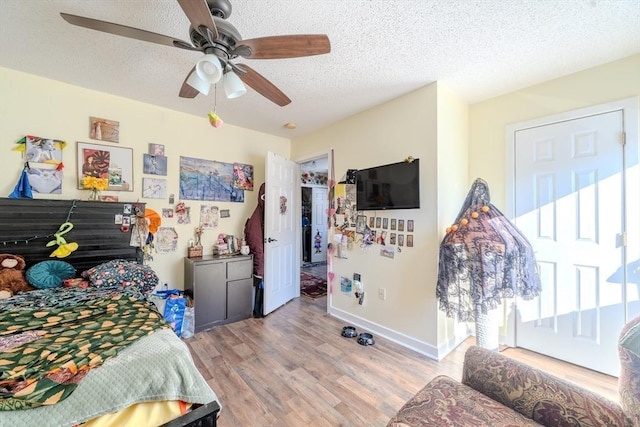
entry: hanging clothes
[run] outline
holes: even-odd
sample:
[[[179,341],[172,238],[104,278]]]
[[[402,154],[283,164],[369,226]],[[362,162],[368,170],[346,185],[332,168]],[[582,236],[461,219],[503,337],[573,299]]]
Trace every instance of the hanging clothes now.
[[[536,261],[532,247],[524,235],[494,206],[490,202],[488,183],[479,178],[473,184],[453,225],[447,229],[447,233],[440,245],[438,279],[436,291],[440,309],[446,312],[447,316],[463,321],[475,321],[478,314],[486,314],[490,310],[497,308],[502,298],[519,296],[528,301],[541,293],[541,285],[536,266]]]
[[[25,164],[20,176],[19,180],[14,189],[8,196],[8,198],[26,198],[33,199],[32,189],[28,177],[27,173],[27,169],[29,168],[28,164]]]
[[[245,236],[246,242],[253,254],[253,261],[254,267],[253,271],[254,275],[262,278],[264,274],[264,210],[265,184],[263,183],[260,187],[258,194],[258,203],[251,217],[246,221],[245,228]]]

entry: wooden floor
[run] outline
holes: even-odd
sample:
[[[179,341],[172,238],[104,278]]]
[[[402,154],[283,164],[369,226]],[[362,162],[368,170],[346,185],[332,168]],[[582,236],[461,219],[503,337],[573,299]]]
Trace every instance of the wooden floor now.
[[[326,314],[326,299],[311,300],[306,298],[297,298],[263,319],[249,319],[202,332],[186,340],[198,368],[217,395],[223,408],[218,423],[219,427],[282,426],[385,426],[390,417],[414,394],[436,375],[445,374],[460,380],[464,351],[476,341],[470,338],[439,362],[381,338],[376,338],[375,345],[367,347],[358,345],[355,338],[348,339],[339,335],[345,323]],[[541,368],[616,401],[618,379],[521,349],[505,349],[503,354]]]

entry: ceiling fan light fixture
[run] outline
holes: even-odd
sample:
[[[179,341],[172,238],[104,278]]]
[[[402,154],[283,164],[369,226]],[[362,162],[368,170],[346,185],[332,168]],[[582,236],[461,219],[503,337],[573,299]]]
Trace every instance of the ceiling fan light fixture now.
[[[239,97],[245,94],[247,90],[244,84],[237,74],[232,71],[228,71],[224,76],[224,83],[223,81],[224,88],[227,98],[234,99]]]
[[[207,96],[210,90],[211,84],[207,81],[201,79],[196,71],[191,73],[186,82],[188,85],[192,87],[205,96]]]
[[[212,54],[206,54],[196,63],[196,72],[199,78],[206,81],[210,84],[214,84],[218,82],[222,76],[222,69],[220,61],[216,55]]]

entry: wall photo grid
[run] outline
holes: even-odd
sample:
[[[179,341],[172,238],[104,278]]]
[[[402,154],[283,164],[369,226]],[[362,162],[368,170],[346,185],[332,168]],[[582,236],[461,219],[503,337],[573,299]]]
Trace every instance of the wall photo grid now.
[[[391,259],[404,248],[414,248],[414,239],[415,221],[376,215],[374,211],[373,215],[368,215],[363,211],[357,211],[354,194],[356,185],[341,183],[336,185],[334,197],[335,214],[333,215],[332,222],[335,230],[334,239],[337,250],[335,255],[339,258],[346,258],[346,250],[353,248],[355,244],[365,250],[375,244],[380,246],[379,255]]]

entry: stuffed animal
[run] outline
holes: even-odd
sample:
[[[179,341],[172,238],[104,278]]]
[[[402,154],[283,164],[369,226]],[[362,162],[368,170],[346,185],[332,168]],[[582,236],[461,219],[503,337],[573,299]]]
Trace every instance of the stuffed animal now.
[[[26,280],[24,274],[24,270],[26,263],[22,256],[11,254],[0,254],[0,299],[10,298],[15,293],[33,290]]]

